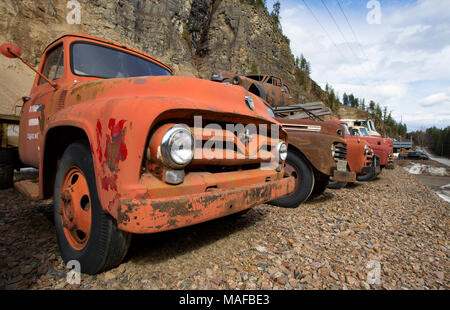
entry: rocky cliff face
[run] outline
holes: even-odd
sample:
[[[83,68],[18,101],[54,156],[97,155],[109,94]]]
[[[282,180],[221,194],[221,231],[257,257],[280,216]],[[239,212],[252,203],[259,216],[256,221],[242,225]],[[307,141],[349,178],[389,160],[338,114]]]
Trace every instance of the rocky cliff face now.
[[[173,68],[176,74],[194,76],[209,79],[214,69],[223,69],[246,75],[255,69],[260,73],[267,73],[282,77],[290,86],[299,103],[306,101],[325,100],[324,92],[309,78],[302,85],[297,72],[296,76],[294,59],[289,46],[289,41],[278,28],[277,24],[265,9],[252,3],[248,0],[122,0],[79,0],[81,7],[81,25],[69,25],[65,18],[70,11],[65,0],[29,0],[25,1],[3,0],[0,4],[0,12],[3,17],[0,23],[0,41],[13,41],[22,47],[24,56],[34,64],[38,64],[43,49],[53,40],[66,33],[75,32],[84,33],[123,43],[143,51],[159,59]],[[9,70],[14,70],[16,65],[11,66],[9,59]],[[5,68],[4,60],[0,65]]]

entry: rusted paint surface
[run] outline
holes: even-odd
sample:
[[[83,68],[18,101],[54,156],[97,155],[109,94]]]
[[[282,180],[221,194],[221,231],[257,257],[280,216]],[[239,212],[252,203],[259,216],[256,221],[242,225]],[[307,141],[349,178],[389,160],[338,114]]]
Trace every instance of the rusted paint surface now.
[[[315,169],[326,175],[332,176],[333,170],[336,169],[336,161],[331,155],[331,146],[336,143],[341,143],[346,144],[345,140],[341,137],[337,135],[337,130],[341,128],[337,125],[324,122],[302,119],[292,119],[276,118],[282,124],[284,129],[288,132],[289,145],[302,153]],[[294,125],[303,125],[320,127],[320,131],[296,131]]]
[[[118,165],[120,161],[126,160],[128,152],[126,147],[125,140],[126,128],[124,128],[125,121],[123,120],[119,121],[116,125],[116,119],[110,119],[109,122],[108,127],[110,130],[110,134],[107,138],[105,155],[105,159],[111,172],[116,172],[118,169]]]
[[[122,230],[135,233],[149,233],[168,230],[204,222],[216,218],[221,217],[247,209],[254,205],[269,201],[277,197],[283,196],[292,192],[295,186],[295,180],[291,177],[280,181],[244,187],[238,189],[205,193],[201,194],[182,196],[171,199],[160,199],[150,200],[126,199],[120,201],[120,209],[118,219],[118,227]]]
[[[32,99],[25,103],[21,120],[20,155],[23,162],[40,170],[40,196],[44,197],[43,185],[44,181],[43,165],[48,133],[62,131],[68,127],[75,127],[83,131],[89,139],[93,160],[98,196],[103,209],[118,220],[122,201],[142,201],[157,199],[161,200],[154,211],[156,215],[166,214],[165,221],[145,225],[153,226],[152,231],[179,227],[235,212],[226,210],[226,198],[219,198],[215,201],[207,200],[208,194],[217,197],[234,189],[237,193],[222,196],[236,200],[236,207],[242,209],[247,208],[258,201],[266,201],[283,195],[289,188],[286,180],[282,180],[283,172],[263,171],[258,169],[220,173],[189,171],[182,186],[171,186],[161,181],[150,171],[145,171],[144,162],[148,141],[155,128],[163,123],[192,119],[195,114],[222,122],[278,124],[270,115],[263,101],[240,86],[231,86],[194,78],[173,76],[103,79],[75,75],[70,68],[70,44],[80,40],[119,49],[154,62],[170,70],[155,59],[140,52],[115,43],[88,36],[75,34],[65,36],[54,42],[45,50],[38,70],[42,71],[48,52],[63,43],[64,55],[64,67],[63,76],[55,81],[57,85],[56,90],[47,83],[39,84],[39,78],[36,78],[30,95]],[[181,196],[197,197],[184,206],[203,211],[198,214],[179,210]],[[137,213],[133,223],[143,225],[149,218],[141,211],[136,211],[137,206],[128,203]],[[179,206],[168,213],[175,217],[169,218],[164,210],[171,202]],[[245,96],[252,96],[254,103],[254,111],[245,104]],[[39,118],[39,124],[35,129],[26,125],[32,118]],[[26,133],[39,133],[38,139],[26,141]],[[253,194],[247,193],[253,185],[264,183],[260,190],[253,189]],[[41,105],[46,108],[38,111],[29,108],[34,105]],[[287,134],[281,130],[281,139],[285,140]],[[128,213],[120,211],[122,219]],[[235,161],[235,166],[246,163]],[[140,220],[139,215],[145,216]]]
[[[348,172],[335,170],[333,173],[332,177],[333,181],[340,182],[350,183],[354,183],[356,180],[356,174],[353,172]]]

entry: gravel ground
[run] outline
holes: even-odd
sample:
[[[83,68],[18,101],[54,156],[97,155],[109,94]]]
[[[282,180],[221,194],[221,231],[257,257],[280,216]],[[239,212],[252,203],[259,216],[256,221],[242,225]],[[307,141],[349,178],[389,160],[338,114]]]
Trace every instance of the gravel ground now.
[[[449,289],[449,204],[441,200],[415,177],[399,167],[394,170],[385,170],[377,180],[337,191],[327,190],[325,194],[295,209],[284,209],[263,205],[254,208],[249,212],[166,233],[134,236],[129,253],[124,263],[115,269],[96,276],[82,275],[81,285],[66,284],[66,269],[59,255],[52,220],[52,207],[50,203],[28,201],[12,189],[0,192],[0,288],[13,289],[23,288],[40,289],[413,289]]]

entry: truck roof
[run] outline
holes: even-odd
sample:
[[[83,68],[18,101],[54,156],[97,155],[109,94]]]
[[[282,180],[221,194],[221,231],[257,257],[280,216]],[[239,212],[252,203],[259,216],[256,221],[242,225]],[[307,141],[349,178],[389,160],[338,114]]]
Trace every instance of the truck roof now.
[[[132,48],[128,46],[114,41],[110,41],[105,39],[100,38],[84,34],[76,33],[70,33],[62,36],[50,43],[45,49],[46,50],[56,42],[66,37],[75,37],[87,39],[96,41],[107,44],[112,45],[128,50],[132,52],[151,59],[152,60],[160,64],[166,68],[173,74],[173,70],[168,66],[161,62],[157,59],[142,52],[138,50]]]

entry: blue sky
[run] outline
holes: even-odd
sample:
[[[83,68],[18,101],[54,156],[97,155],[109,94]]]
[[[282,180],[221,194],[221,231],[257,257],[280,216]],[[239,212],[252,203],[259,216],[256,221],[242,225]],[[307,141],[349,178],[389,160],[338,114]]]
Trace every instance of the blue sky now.
[[[450,0],[396,0],[323,0],[325,7],[320,0],[305,0],[306,4],[301,0],[281,0],[281,23],[285,34],[290,38],[292,51],[297,57],[302,53],[311,62],[312,78],[324,87],[327,82],[342,96],[344,92],[353,93],[358,97],[373,100],[392,111],[394,118],[407,124],[409,130],[424,129],[431,126],[443,127],[450,126]],[[380,3],[380,18],[368,19],[368,15],[374,17],[376,3]],[[267,5],[270,12],[275,1],[268,0]],[[338,26],[334,22],[326,8],[327,6]],[[315,14],[320,24],[313,17],[309,9]],[[349,20],[350,27],[345,17]]]

